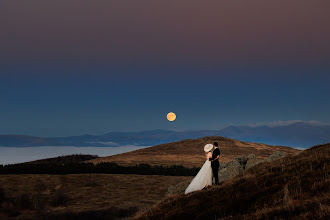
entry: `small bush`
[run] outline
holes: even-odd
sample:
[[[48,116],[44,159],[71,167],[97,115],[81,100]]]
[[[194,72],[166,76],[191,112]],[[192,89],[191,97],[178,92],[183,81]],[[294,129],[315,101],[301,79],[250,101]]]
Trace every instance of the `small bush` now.
[[[5,198],[5,194],[3,188],[0,188],[0,207]]]
[[[8,217],[16,217],[22,214],[22,213],[15,209],[17,208],[14,207],[12,207],[8,209],[5,211],[7,213]]]
[[[33,196],[33,207],[36,212],[36,215],[40,215],[40,213],[43,213],[46,208],[46,203],[47,199],[45,195],[40,191],[36,191]]]
[[[23,210],[26,209],[31,209],[33,206],[33,201],[32,203],[31,199],[29,195],[24,193],[24,194],[19,195],[16,199],[16,203],[17,207]]]
[[[51,205],[56,207],[57,206],[63,206],[67,204],[69,197],[64,194],[63,190],[60,189],[56,191],[53,198],[51,199],[50,204]]]
[[[88,180],[85,185],[85,186],[90,187],[94,187],[98,186],[97,182],[96,182],[93,180]]]
[[[33,186],[36,191],[45,191],[47,189],[47,185],[42,181],[43,180],[37,179],[35,182],[34,186]]]

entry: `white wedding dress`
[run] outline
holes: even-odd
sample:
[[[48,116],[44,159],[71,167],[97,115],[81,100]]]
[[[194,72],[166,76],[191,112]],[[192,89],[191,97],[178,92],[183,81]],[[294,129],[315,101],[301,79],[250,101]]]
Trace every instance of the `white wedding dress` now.
[[[194,178],[186,189],[185,192],[185,194],[187,194],[191,192],[200,190],[207,186],[212,185],[212,174],[211,161],[210,161],[207,159],[198,173]]]

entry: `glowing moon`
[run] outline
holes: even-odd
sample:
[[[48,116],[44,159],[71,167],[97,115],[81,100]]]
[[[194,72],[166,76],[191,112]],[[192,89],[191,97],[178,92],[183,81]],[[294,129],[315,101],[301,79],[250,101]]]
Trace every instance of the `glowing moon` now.
[[[176,114],[172,112],[171,112],[167,114],[167,119],[170,121],[174,121],[176,118]]]

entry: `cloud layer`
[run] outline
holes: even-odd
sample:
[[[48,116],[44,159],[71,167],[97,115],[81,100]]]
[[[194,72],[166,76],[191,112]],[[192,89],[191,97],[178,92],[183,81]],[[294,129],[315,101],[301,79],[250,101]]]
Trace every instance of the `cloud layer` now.
[[[330,125],[330,123],[326,123],[315,120],[306,121],[300,120],[292,120],[284,121],[278,120],[280,121],[265,122],[249,124],[248,126],[253,127],[265,126],[272,127],[277,127],[290,125],[292,124],[301,122],[302,123],[306,123],[312,125],[323,126]]]

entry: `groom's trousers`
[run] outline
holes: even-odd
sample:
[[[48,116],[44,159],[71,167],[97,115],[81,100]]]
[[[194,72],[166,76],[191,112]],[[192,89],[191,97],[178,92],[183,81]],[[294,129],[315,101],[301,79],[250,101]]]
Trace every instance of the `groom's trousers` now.
[[[215,179],[215,185],[219,185],[218,173],[219,169],[219,161],[213,161],[215,162],[211,161],[214,163],[211,163],[211,164],[213,175]]]

